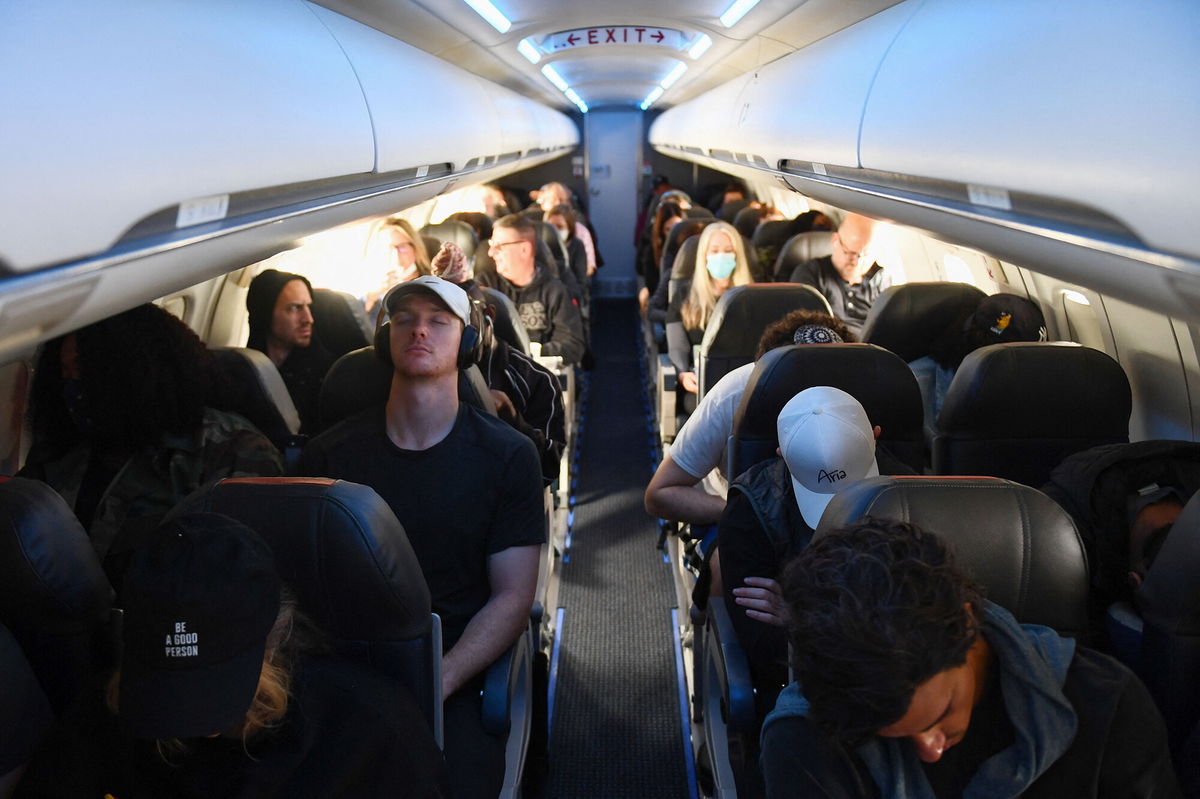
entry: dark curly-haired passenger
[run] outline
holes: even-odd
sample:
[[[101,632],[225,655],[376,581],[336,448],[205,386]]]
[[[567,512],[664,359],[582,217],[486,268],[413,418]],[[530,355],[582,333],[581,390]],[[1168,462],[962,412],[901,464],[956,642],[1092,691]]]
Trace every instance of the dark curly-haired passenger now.
[[[1027,797],[1180,796],[1161,719],[1142,683],[1123,665],[1043,626],[1019,623],[1008,611],[988,601],[936,534],[902,522],[869,518],[815,539],[787,568],[782,580],[796,676],[762,725],[762,764],[768,797]]]
[[[61,494],[80,519],[114,584],[140,534],[154,527],[173,506],[205,482],[227,476],[269,476],[283,473],[279,454],[268,440],[244,417],[208,406],[222,378],[204,344],[187,325],[156,305],[146,304],[100,321],[43,345],[31,387],[30,417],[34,440],[20,475],[44,481]]]

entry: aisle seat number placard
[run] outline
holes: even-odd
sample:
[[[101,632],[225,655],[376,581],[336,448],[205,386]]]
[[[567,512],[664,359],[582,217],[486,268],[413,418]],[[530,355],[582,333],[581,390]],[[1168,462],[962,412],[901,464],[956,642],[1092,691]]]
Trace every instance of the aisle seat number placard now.
[[[643,45],[664,46],[682,50],[686,43],[681,31],[655,27],[633,26],[601,26],[559,32],[550,35],[542,42],[541,49],[547,53],[580,47],[614,45]]]

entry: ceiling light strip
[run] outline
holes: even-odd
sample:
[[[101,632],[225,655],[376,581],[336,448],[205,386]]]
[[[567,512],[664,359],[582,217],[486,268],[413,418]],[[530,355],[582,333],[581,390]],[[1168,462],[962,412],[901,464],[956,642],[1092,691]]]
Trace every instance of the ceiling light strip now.
[[[513,24],[508,20],[490,0],[465,0],[463,1],[498,31],[501,33],[507,33]]]
[[[759,0],[736,0],[720,17],[720,22],[727,28],[731,28],[739,22],[752,8],[756,6]]]
[[[677,65],[660,83],[661,88],[665,90],[670,88],[688,69],[688,65],[680,61]]]
[[[520,41],[517,46],[518,52],[528,60],[532,64],[537,64],[541,59],[541,53],[528,37]]]
[[[711,47],[713,40],[706,34],[701,34],[690,47],[687,52],[690,57],[694,60],[698,59]]]

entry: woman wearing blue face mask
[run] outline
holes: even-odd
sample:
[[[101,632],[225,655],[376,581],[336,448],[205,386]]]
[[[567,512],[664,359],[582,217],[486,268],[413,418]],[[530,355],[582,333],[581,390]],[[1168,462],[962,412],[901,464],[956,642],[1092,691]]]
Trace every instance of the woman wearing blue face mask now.
[[[679,383],[683,390],[684,411],[690,412],[695,406],[698,383],[692,360],[692,348],[702,341],[705,329],[720,296],[730,287],[751,283],[752,279],[742,238],[733,226],[724,222],[713,222],[706,227],[699,237],[695,269],[690,289],[676,294],[668,310],[666,328],[670,357],[677,370]]]

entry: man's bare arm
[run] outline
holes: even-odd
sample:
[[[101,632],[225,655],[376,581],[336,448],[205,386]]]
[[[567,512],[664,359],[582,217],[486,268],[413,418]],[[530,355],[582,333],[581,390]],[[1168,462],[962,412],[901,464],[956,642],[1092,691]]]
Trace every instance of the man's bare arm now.
[[[442,659],[442,683],[443,697],[449,697],[473,677],[482,672],[504,653],[527,627],[536,588],[541,546],[518,546],[506,549],[489,556],[487,566],[491,592],[488,602],[472,617],[461,637]]]
[[[726,504],[724,499],[707,493],[700,484],[700,478],[694,477],[676,464],[669,455],[662,461],[647,487],[645,494],[645,507],[650,516],[701,525],[717,524]]]

